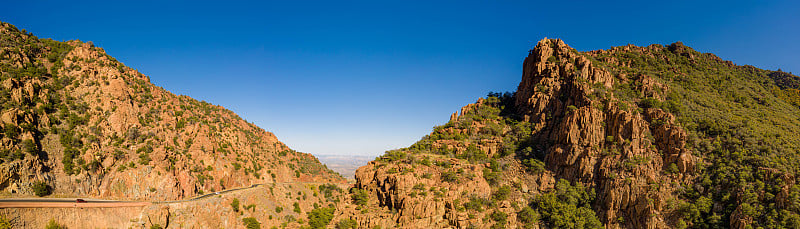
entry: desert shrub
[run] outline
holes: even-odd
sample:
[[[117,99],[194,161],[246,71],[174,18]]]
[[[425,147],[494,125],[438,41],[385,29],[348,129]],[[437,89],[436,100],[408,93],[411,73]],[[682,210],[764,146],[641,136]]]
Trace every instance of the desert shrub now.
[[[390,151],[384,152],[386,153],[377,160],[388,162],[392,162],[401,160],[406,159],[407,155],[406,153],[398,150],[394,150],[396,151]]]
[[[332,205],[328,207],[316,208],[309,212],[308,217],[309,221],[308,222],[311,228],[314,229],[326,228],[326,227],[330,222],[333,216],[335,209]]]
[[[45,228],[48,229],[67,229],[67,227],[60,224],[53,219],[51,219],[48,223]]]
[[[494,211],[494,212],[490,214],[490,218],[494,221],[497,222],[490,228],[495,229],[495,228],[500,229],[505,228],[505,224],[507,223],[507,214],[503,212],[499,211]]]
[[[456,172],[450,171],[445,171],[447,172],[442,172],[441,177],[442,181],[448,182],[452,183],[457,181],[458,180],[458,176]]]
[[[522,223],[524,228],[532,228],[539,223],[540,216],[539,212],[533,209],[529,206],[526,206],[520,210],[517,214],[517,217],[518,221]]]
[[[46,182],[42,181],[35,181],[33,184],[32,188],[34,191],[35,195],[39,196],[40,197],[48,195],[50,195],[52,191],[51,188]]]
[[[325,198],[330,199],[333,197],[334,192],[339,192],[343,191],[337,186],[333,184],[326,184],[328,185],[323,184],[318,187],[320,192],[321,193],[322,193]]]
[[[29,139],[27,139],[22,142],[22,147],[24,151],[33,156],[39,155],[38,154],[39,152],[38,147],[33,140]]]
[[[356,220],[350,219],[343,219],[338,222],[335,227],[337,229],[357,229],[358,227],[358,223]]]
[[[243,223],[247,229],[260,229],[261,227],[261,225],[259,221],[253,217],[247,217],[242,219]]]
[[[239,210],[240,200],[239,202],[238,198],[234,198],[230,204],[230,205],[234,212],[239,212],[240,208]]]
[[[471,210],[481,212],[484,210],[484,207],[490,207],[494,205],[492,201],[485,198],[483,198],[476,196],[470,196],[469,201],[464,203],[464,208],[467,210]]]
[[[511,189],[508,185],[504,185],[500,187],[492,194],[492,196],[493,200],[498,201],[502,201],[507,199],[509,194],[511,193]]]
[[[543,162],[537,159],[533,158],[528,158],[530,159],[525,159],[522,161],[525,166],[528,170],[534,174],[539,174],[545,171],[545,166]]]
[[[366,205],[368,202],[368,195],[366,191],[362,189],[352,188],[350,190],[352,200],[354,204],[361,205]]]
[[[595,193],[593,189],[585,188],[580,182],[573,186],[569,181],[562,179],[557,182],[555,190],[539,196],[532,202],[539,212],[541,216],[542,221],[554,228],[602,228],[603,226],[590,206],[595,197]]]

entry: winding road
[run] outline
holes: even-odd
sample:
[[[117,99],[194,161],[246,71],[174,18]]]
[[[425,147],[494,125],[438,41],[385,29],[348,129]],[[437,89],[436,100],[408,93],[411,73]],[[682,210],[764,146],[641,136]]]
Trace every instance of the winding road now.
[[[255,184],[248,187],[244,187],[224,190],[203,195],[187,199],[170,201],[128,201],[108,200],[84,198],[85,202],[77,203],[78,198],[22,198],[0,199],[0,208],[87,208],[108,208],[131,207],[141,207],[153,204],[165,204],[186,202],[195,201],[226,193],[243,190],[250,189],[269,184],[290,184],[294,185],[299,184],[326,184],[328,183],[310,182],[283,182],[279,183],[275,183]]]

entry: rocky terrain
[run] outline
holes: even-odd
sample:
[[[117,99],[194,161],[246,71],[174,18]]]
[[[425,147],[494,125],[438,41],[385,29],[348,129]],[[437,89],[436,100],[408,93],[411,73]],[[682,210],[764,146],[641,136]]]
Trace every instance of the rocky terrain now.
[[[225,108],[185,96],[175,95],[150,83],[148,77],[122,64],[90,42],[73,41],[61,42],[39,38],[10,24],[0,22],[0,133],[0,189],[4,198],[40,196],[55,197],[71,197],[151,201],[178,200],[216,191],[265,183],[323,182],[344,184],[346,179],[327,168],[311,155],[294,151],[278,140],[276,136],[244,120]],[[302,212],[310,211],[312,203],[304,198],[301,202]],[[280,192],[296,193],[302,189],[287,188]],[[205,208],[213,212],[217,208]]]
[[[521,81],[516,92],[492,93],[463,108],[412,146],[389,151],[354,172],[355,184],[351,185],[312,156],[291,150],[272,135],[219,106],[173,94],[150,83],[148,77],[126,67],[90,43],[75,41],[63,42],[41,39],[4,22],[0,27],[0,102],[1,106],[0,187],[5,197],[77,197],[153,201],[150,206],[107,209],[0,209],[0,226],[7,222],[18,227],[42,227],[52,220],[73,228],[89,220],[101,227],[229,228],[233,227],[328,228],[800,228],[800,188],[796,181],[800,158],[800,78],[790,73],[737,65],[711,54],[698,52],[678,42],[669,45],[625,46],[586,52],[577,51],[558,39],[542,39],[524,60]],[[171,202],[215,191],[250,187],[195,200]]]
[[[150,228],[155,225],[164,228],[237,228],[245,226],[244,219],[251,218],[263,226],[276,226],[284,228],[298,228],[309,223],[307,215],[311,211],[334,202],[343,202],[347,196],[342,195],[344,186],[338,185],[307,183],[275,183],[226,193],[202,199],[191,201],[167,203],[155,203],[149,206],[141,207],[99,208],[16,208],[0,209],[0,215],[3,215],[17,227],[26,228],[44,228],[51,220],[69,228]]]
[[[735,65],[711,54],[699,53],[679,43],[638,47],[632,45],[588,52],[579,52],[557,39],[543,39],[524,60],[522,80],[515,93],[492,93],[452,115],[451,120],[410,147],[391,151],[356,171],[356,186],[351,192],[356,209],[344,209],[334,220],[352,220],[362,227],[449,228],[698,228],[800,227],[800,189],[795,184],[800,114],[796,103],[799,78],[791,74]]]

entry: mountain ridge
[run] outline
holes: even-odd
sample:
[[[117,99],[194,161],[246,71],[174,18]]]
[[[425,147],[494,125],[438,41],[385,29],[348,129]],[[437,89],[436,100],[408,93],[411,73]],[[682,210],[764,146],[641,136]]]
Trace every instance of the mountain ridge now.
[[[142,200],[172,200],[232,187],[248,186],[255,183],[322,180],[345,182],[322,165],[313,156],[291,150],[273,134],[243,120],[239,116],[223,107],[196,100],[184,95],[177,96],[150,83],[148,77],[122,64],[92,44],[78,41],[60,42],[38,38],[4,22],[1,29],[3,40],[3,93],[7,95],[3,110],[5,166],[1,174],[4,189],[27,195],[33,194],[30,184],[44,181],[54,194]],[[32,179],[23,174],[36,174]]]
[[[796,76],[778,71],[761,70],[751,66],[739,66],[711,54],[697,52],[679,42],[670,45],[624,46],[579,53],[558,39],[542,39],[523,62],[523,77],[515,93],[494,93],[462,108],[451,120],[409,147],[391,151],[357,171],[354,197],[360,200],[361,215],[344,213],[341,217],[357,221],[361,227],[411,227],[502,228],[506,227],[625,228],[745,227],[752,225],[771,227],[800,227],[797,198],[800,190],[795,184],[798,132],[800,112],[795,102]],[[774,126],[778,119],[785,126]]]
[[[678,42],[669,45],[627,46],[583,52],[577,51],[559,39],[542,39],[523,61],[521,82],[515,92],[491,93],[451,115],[450,120],[408,147],[389,151],[355,171],[356,180],[346,195],[344,178],[332,172],[314,156],[289,149],[272,134],[220,106],[171,93],[150,83],[148,77],[120,63],[92,44],[77,41],[61,42],[38,38],[4,22],[0,26],[0,124],[0,188],[5,196],[84,196],[149,201],[170,200],[259,183],[268,185],[192,203],[168,204],[122,212],[130,216],[109,219],[108,226],[153,226],[224,227],[259,224],[295,228],[303,227],[372,228],[682,228],[800,228],[800,186],[796,181],[800,160],[800,78],[788,73],[738,65],[709,53],[701,53]],[[2,214],[16,216],[14,225],[45,225],[41,213],[63,219],[65,211],[41,211],[21,209],[0,209]],[[79,220],[70,219],[70,225],[81,225]]]

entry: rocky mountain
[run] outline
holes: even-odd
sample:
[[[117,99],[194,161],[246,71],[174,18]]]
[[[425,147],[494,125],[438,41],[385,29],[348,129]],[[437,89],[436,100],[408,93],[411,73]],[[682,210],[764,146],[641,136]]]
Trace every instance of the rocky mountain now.
[[[738,65],[679,43],[641,47],[631,45],[581,53],[557,39],[542,39],[523,61],[523,76],[516,92],[492,93],[465,107],[410,147],[390,151],[355,171],[355,183],[347,191],[344,178],[322,165],[315,157],[289,149],[274,136],[222,107],[171,93],[150,83],[148,77],[118,62],[90,42],[61,42],[38,38],[7,23],[0,23],[0,188],[4,197],[76,197],[152,201],[144,207],[103,209],[89,208],[64,209],[0,208],[0,226],[41,227],[52,221],[78,227],[89,220],[102,227],[228,228],[232,227],[333,228],[800,228],[800,188],[796,180],[800,163],[800,78],[790,73]],[[243,187],[206,198],[184,200],[195,195]]]
[[[0,188],[6,197],[24,197],[36,194],[63,197],[87,197],[130,200],[176,200],[225,189],[248,186],[259,183],[320,182],[343,183],[344,179],[323,165],[312,155],[294,151],[278,140],[276,136],[246,121],[227,109],[185,96],[179,96],[152,84],[148,77],[124,65],[90,42],[73,41],[61,42],[39,38],[8,23],[0,23],[0,123],[3,131],[0,135]]]
[[[450,121],[409,147],[390,151],[356,172],[356,185],[351,191],[352,206],[342,206],[334,221],[350,222],[362,227],[445,228],[800,228],[800,186],[796,185],[800,142],[799,78],[789,73],[736,65],[711,54],[698,52],[680,43],[639,47],[631,45],[581,53],[557,39],[543,39],[525,58],[521,83],[515,93],[492,93],[452,115]]]

